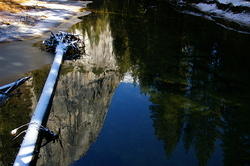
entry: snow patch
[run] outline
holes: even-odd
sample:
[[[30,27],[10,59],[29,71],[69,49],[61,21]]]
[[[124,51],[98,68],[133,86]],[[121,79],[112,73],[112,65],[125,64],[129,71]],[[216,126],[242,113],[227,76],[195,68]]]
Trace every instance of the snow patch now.
[[[194,7],[195,7],[201,11],[211,14],[213,14],[214,17],[218,17],[226,19],[232,21],[242,24],[247,25],[245,26],[250,26],[250,13],[243,12],[241,13],[234,13],[230,11],[226,11],[216,8],[218,7],[214,4],[199,3],[194,5]]]
[[[233,6],[237,6],[250,7],[250,2],[243,0],[217,0],[219,3],[224,4],[232,4]]]
[[[210,12],[217,9],[217,8],[216,4],[209,4],[203,3],[200,3],[196,4],[196,6],[197,7],[201,10],[205,12]]]
[[[79,11],[89,3],[92,1],[69,1],[65,2],[59,1],[55,2],[37,1],[27,1],[21,5],[28,6],[35,6],[40,8],[33,9],[25,12],[19,13],[14,13],[0,12],[0,42],[8,40],[20,40],[24,37],[28,37],[39,36],[48,31],[52,28],[56,26],[70,18],[74,16],[81,16]],[[83,15],[84,13],[80,13]]]

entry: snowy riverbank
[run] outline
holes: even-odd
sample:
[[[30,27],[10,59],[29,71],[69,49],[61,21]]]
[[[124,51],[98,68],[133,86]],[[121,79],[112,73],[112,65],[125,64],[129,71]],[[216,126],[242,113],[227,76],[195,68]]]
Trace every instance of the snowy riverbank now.
[[[73,24],[70,20],[75,20],[75,18],[89,13],[82,11],[90,1],[37,1],[29,0],[21,4],[24,6],[31,6],[35,8],[29,10],[17,13],[12,13],[4,11],[0,12],[0,42],[17,40],[21,40],[28,37],[32,37],[39,36],[48,31],[61,24],[67,22]],[[64,25],[67,26],[67,23]]]
[[[248,0],[206,0],[202,1],[200,0],[196,1],[190,0],[181,0],[173,1],[175,0],[170,0],[170,3],[175,5],[181,12],[197,16],[200,16],[215,22],[216,23],[228,29],[236,30],[236,31],[244,33],[250,33],[250,1]]]

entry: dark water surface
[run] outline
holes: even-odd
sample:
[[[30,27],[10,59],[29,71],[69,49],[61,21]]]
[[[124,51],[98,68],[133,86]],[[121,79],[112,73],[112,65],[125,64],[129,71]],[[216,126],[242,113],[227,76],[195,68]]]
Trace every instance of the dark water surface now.
[[[129,73],[137,83],[126,81],[118,85],[111,102],[104,125],[100,133],[85,155],[70,165],[77,166],[83,165],[92,166],[102,165],[106,166],[125,165],[155,165],[159,166],[168,165],[250,165],[250,159],[250,108],[248,103],[250,98],[249,83],[250,76],[249,53],[250,36],[226,30],[206,20],[200,18],[177,13],[167,4],[163,2],[143,2],[139,3],[115,1],[111,2],[105,1],[98,5],[94,5],[93,14],[83,19],[76,27],[84,29],[92,36],[98,36],[102,32],[101,27],[109,26],[113,38],[112,42],[120,73]],[[91,28],[96,29],[96,33],[89,33]]]
[[[62,68],[47,125],[54,132],[60,132],[60,141],[48,144],[40,149],[37,165],[42,166],[69,166],[133,166],[144,165],[148,166],[183,165],[207,165],[211,166],[220,165],[250,165],[250,105],[250,90],[249,86],[250,76],[249,55],[250,36],[227,30],[207,20],[201,18],[178,13],[163,1],[147,1],[133,2],[116,0],[112,1],[100,0],[93,3],[90,7],[92,14],[82,18],[82,21],[73,26],[69,31],[80,34],[86,45],[86,55],[82,58],[73,62],[65,61]],[[19,105],[26,103],[21,109],[33,107],[39,95],[48,67],[31,72],[33,78],[32,83],[24,87],[31,89],[30,93],[23,93],[24,97],[17,96],[9,101],[15,104],[5,106],[0,109],[0,129],[1,133],[0,144],[0,158],[2,163],[10,163],[11,159],[5,159],[8,149],[13,158],[15,152],[10,141],[6,143],[7,133],[21,123],[29,120],[28,109],[26,114],[21,115]],[[8,117],[14,118],[23,117],[16,123],[7,122]],[[15,116],[7,112],[12,109],[16,111]]]

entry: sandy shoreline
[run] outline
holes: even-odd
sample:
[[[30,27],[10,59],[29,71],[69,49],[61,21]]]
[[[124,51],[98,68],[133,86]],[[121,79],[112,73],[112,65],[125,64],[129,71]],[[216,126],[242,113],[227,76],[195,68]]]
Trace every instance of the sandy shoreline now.
[[[80,11],[88,5],[92,1],[35,1],[31,0],[22,4],[24,6],[35,6],[36,8],[24,12],[14,13],[4,12],[0,12],[0,42],[12,41],[21,40],[28,38],[40,36],[49,31],[55,29],[62,30],[66,30],[70,26],[78,21],[78,16],[83,16],[88,14],[90,12]]]

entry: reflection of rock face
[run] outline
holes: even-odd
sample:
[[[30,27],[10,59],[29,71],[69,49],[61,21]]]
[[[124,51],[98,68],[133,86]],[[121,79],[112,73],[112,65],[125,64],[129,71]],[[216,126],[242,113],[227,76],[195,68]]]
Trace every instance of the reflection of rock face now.
[[[57,89],[54,98],[52,108],[47,125],[47,127],[56,133],[60,127],[61,133],[61,140],[63,145],[62,149],[59,143],[51,143],[40,149],[40,157],[37,162],[37,165],[53,166],[58,165],[62,166],[70,165],[73,161],[77,160],[86,153],[90,145],[97,137],[103,125],[108,108],[110,102],[115,89],[119,82],[119,75],[117,72],[117,67],[115,57],[113,53],[111,31],[110,33],[109,24],[106,24],[104,29],[96,35],[101,39],[94,43],[90,44],[90,37],[87,35],[84,36],[86,44],[86,52],[88,55],[74,62],[67,62],[63,65],[60,78],[57,85]],[[79,32],[83,31],[83,34],[85,34],[83,29],[74,29],[75,32]],[[96,32],[92,29],[91,34]]]
[[[63,146],[63,150],[58,143],[54,144],[51,143],[41,149],[41,157],[38,161],[38,165],[61,165],[59,166],[68,165],[85,154],[91,144],[97,137],[103,125],[108,106],[115,88],[119,80],[114,73],[99,79],[93,79],[90,73],[73,72],[61,77],[57,87],[57,91],[54,98],[52,109],[47,126],[54,131],[58,131],[59,127],[61,130],[61,137]]]
[[[84,58],[83,58],[78,62],[83,63],[89,63],[88,67],[92,65],[98,66],[98,68],[109,69],[113,69],[113,70],[117,68],[115,54],[114,55],[113,44],[113,38],[111,32],[110,26],[109,19],[108,17],[102,17],[98,19],[97,18],[96,23],[91,24],[87,27],[82,27],[87,25],[84,24],[86,23],[79,23],[74,26],[71,30],[73,33],[80,35],[80,36],[85,43],[85,49],[86,53],[88,56]]]
[[[96,43],[91,44],[87,34],[86,33],[84,37],[86,42],[86,53],[91,56],[91,59],[94,64],[98,64],[100,68],[101,67],[104,67],[115,68],[115,56],[113,52],[113,39],[111,35],[111,30],[109,24],[107,24],[104,28],[103,32],[99,35],[99,41]],[[102,55],[102,58],[100,58],[100,55]]]

